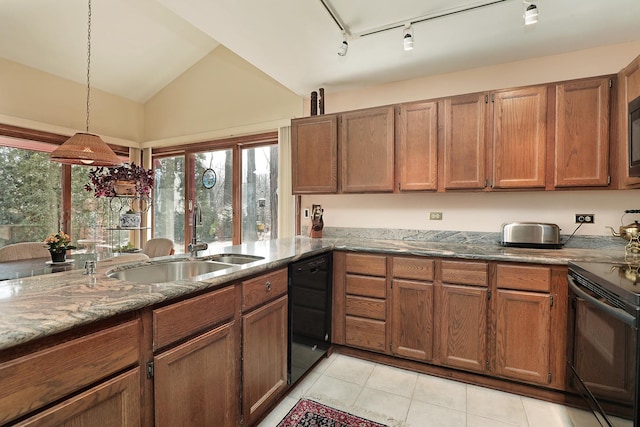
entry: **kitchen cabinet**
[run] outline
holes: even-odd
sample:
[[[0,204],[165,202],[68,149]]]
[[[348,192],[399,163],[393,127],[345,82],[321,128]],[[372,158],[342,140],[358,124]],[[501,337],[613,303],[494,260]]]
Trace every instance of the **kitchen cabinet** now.
[[[488,266],[486,262],[463,261],[443,261],[441,263],[441,282],[436,285],[436,304],[438,308],[436,316],[438,326],[439,361],[442,365],[479,372],[485,372],[488,367],[488,358],[487,354],[489,297]]]
[[[235,286],[228,287],[153,310],[153,349],[163,349],[153,357],[155,426],[203,425],[237,426],[239,417],[239,410],[236,397],[239,391],[239,367],[236,362],[239,358],[238,341],[239,331],[234,320],[236,295]],[[175,343],[180,345],[164,350]]]
[[[391,287],[392,291],[391,328],[391,351],[395,355],[427,362],[433,360],[434,320],[434,292],[433,288],[434,268],[434,261],[428,258],[406,257],[392,257],[392,276]]]
[[[443,145],[441,162],[442,186],[444,190],[467,189],[484,189],[487,185],[486,170],[487,152],[486,131],[486,94],[481,93],[445,98],[443,102],[443,111],[441,119],[443,131]]]
[[[555,88],[555,174],[554,183],[555,187],[606,187],[609,183],[609,162],[610,96],[612,80],[606,77],[586,79],[556,84]]]
[[[341,169],[340,188],[343,193],[394,192],[394,107],[381,107],[344,113],[340,116],[339,139]]]
[[[140,370],[139,362],[141,349],[140,345],[141,323],[138,317],[126,316],[122,320],[111,321],[87,334],[64,333],[57,341],[46,340],[15,352],[5,353],[0,364],[0,375],[4,387],[0,391],[0,423],[6,423],[20,417],[30,416],[24,420],[24,425],[122,425],[137,426],[141,424]],[[46,406],[56,402],[55,406],[43,410]]]
[[[287,284],[288,276],[286,268],[242,282],[243,306],[242,325],[243,330],[242,341],[242,401],[243,423],[250,426],[274,404],[287,388],[288,310]]]
[[[438,139],[438,102],[421,102],[419,103],[403,104],[397,107],[396,124],[396,145],[397,163],[395,167],[399,191],[437,190],[438,167],[437,151]]]
[[[615,117],[617,118],[617,136],[614,140],[614,146],[616,155],[614,164],[618,164],[617,174],[620,184],[620,188],[638,188],[640,185],[640,177],[629,177],[628,171],[629,167],[629,153],[628,144],[629,126],[628,107],[629,103],[640,96],[640,55],[618,73],[617,78],[618,85],[616,109]]]
[[[336,193],[338,189],[338,115],[322,115],[292,120],[291,125],[292,189],[294,194]]]

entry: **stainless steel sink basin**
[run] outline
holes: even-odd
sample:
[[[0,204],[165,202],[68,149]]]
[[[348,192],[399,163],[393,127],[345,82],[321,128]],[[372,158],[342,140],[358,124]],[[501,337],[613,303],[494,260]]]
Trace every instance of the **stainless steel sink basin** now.
[[[209,258],[210,260],[223,263],[234,264],[245,264],[265,259],[259,256],[240,254],[218,254],[220,255],[215,255]]]
[[[233,267],[233,265],[210,261],[198,260],[183,260],[152,264],[115,271],[107,274],[107,277],[139,283],[163,283],[181,280],[189,280],[201,275]]]

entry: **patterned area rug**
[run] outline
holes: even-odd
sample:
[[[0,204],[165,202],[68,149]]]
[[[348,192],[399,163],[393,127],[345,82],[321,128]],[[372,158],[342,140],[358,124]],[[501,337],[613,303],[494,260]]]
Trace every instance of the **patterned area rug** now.
[[[307,399],[302,399],[297,403],[283,420],[278,425],[278,427],[386,427],[385,425],[358,417],[353,415],[321,404]]]

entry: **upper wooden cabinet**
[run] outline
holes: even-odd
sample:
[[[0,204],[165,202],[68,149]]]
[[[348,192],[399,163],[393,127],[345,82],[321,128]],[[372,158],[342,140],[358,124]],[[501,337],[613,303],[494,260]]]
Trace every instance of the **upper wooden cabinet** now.
[[[338,117],[334,115],[323,115],[293,120],[291,130],[292,154],[292,190],[294,194],[317,193],[336,193],[338,189],[338,147],[337,143],[338,135]]]
[[[399,191],[428,190],[437,190],[437,178],[438,108],[437,102],[422,102],[402,105],[397,108],[396,127],[396,172]]]
[[[640,178],[636,177],[629,177],[628,173],[629,163],[628,138],[628,103],[640,96],[640,55],[626,67],[619,72],[617,76],[618,87],[617,96],[617,114],[618,122],[616,127],[617,131],[615,158],[618,169],[616,173],[621,188],[637,188],[640,184]]]
[[[492,188],[545,188],[547,129],[547,86],[533,86],[525,88],[495,92],[491,96],[493,106],[491,126],[492,160]]]
[[[608,78],[594,78],[555,85],[555,175],[554,184],[557,187],[605,186],[609,185],[609,151],[610,95],[612,80]]]
[[[341,191],[346,193],[353,192],[365,193],[370,192],[392,192],[394,188],[394,107],[384,107],[357,111],[342,114],[340,118],[340,138],[339,142],[342,168],[341,169]]]
[[[443,102],[444,110],[441,116],[441,124],[443,129],[442,168],[442,182],[443,189],[481,189],[486,187],[486,154],[487,150],[485,130],[486,116],[486,94],[472,94],[446,98]]]

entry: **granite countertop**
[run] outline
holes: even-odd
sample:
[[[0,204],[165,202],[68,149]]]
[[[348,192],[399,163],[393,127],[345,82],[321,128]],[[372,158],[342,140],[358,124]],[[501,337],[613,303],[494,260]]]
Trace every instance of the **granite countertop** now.
[[[312,239],[299,237],[251,243],[227,247],[221,252],[264,256],[262,261],[237,266],[200,276],[201,281],[184,280],[168,283],[140,284],[108,278],[105,273],[115,268],[123,268],[166,261],[168,257],[139,262],[123,267],[101,266],[99,262],[96,276],[85,275],[82,270],[77,270],[19,279],[0,281],[0,349],[8,348],[79,326],[127,312],[136,310],[196,292],[223,286],[228,283],[276,268],[284,267],[296,260],[333,250],[360,251],[396,254],[448,257],[467,259],[488,260],[566,265],[568,261],[624,262],[624,245],[613,249],[570,249],[549,250],[506,248],[493,244],[478,244],[375,239],[339,238]],[[213,249],[197,258],[205,258],[216,253]]]

